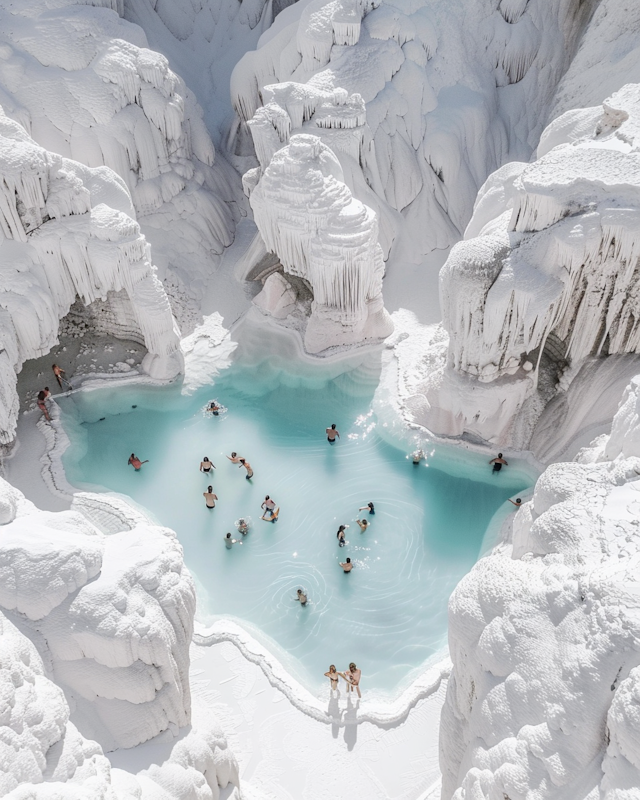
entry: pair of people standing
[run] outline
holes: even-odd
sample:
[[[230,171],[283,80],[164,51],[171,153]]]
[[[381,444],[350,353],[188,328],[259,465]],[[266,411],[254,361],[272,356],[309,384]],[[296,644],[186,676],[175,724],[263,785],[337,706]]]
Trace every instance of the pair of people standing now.
[[[329,671],[323,674],[330,679],[332,691],[337,692],[338,689],[339,677],[341,677],[347,682],[347,693],[352,692],[356,690],[359,698],[361,698],[361,692],[359,686],[361,678],[361,671],[357,668],[355,663],[351,662],[348,669],[343,672],[339,672],[333,664],[329,666]]]

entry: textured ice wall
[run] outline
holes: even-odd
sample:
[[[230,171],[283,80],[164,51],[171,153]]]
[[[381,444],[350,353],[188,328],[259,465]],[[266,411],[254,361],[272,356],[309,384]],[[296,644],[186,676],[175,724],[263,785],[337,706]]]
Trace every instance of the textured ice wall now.
[[[0,329],[3,345],[0,355],[0,442],[11,442],[15,434],[18,406],[16,375],[25,360],[43,355],[57,342],[59,319],[65,315],[78,296],[86,305],[110,292],[123,290],[131,305],[137,326],[148,351],[143,365],[149,373],[161,378],[174,377],[182,368],[179,337],[167,297],[150,260],[149,247],[136,222],[129,194],[123,182],[108,168],[90,168],[42,149],[32,140],[21,125],[6,117],[0,106],[0,273]]]
[[[610,435],[580,454],[581,463],[560,463],[547,468],[536,484],[533,499],[515,512],[510,540],[479,562],[454,590],[449,607],[450,651],[454,666],[442,715],[440,747],[443,776],[442,800],[487,800],[495,798],[553,798],[626,800],[637,796],[640,781],[640,630],[638,564],[640,560],[639,505],[640,379],[636,378],[627,390]]]
[[[407,224],[403,248],[415,257],[453,242],[461,235],[470,217],[477,190],[488,175],[510,157],[528,158],[543,128],[543,120],[557,84],[568,64],[583,24],[596,3],[571,0],[523,0],[519,2],[440,0],[302,0],[282,13],[260,40],[257,51],[246,54],[232,74],[232,99],[241,121],[252,120],[251,131],[261,165],[296,132],[314,133],[328,143],[342,163],[346,182],[356,197],[380,214],[380,242],[386,256],[403,218]]]
[[[317,137],[299,134],[293,137],[288,145],[274,153],[255,187],[252,179],[258,178],[259,170],[247,174],[245,184],[250,192],[250,200],[256,223],[268,250],[277,254],[286,273],[304,279],[313,291],[313,302],[304,337],[305,349],[311,353],[318,353],[334,346],[352,345],[384,338],[394,330],[390,318],[383,306],[382,283],[384,268],[381,248],[377,240],[377,218],[372,210],[354,198],[343,180],[342,169],[332,150]],[[294,291],[282,285],[275,293],[271,289],[274,281],[285,282],[281,276],[268,277],[264,291],[256,299],[257,305],[277,317],[285,316],[284,311],[295,303]]]
[[[544,355],[561,365],[571,365],[574,371],[587,356],[640,353],[640,160],[640,85],[630,84],[606,100],[602,106],[566,114],[554,121],[542,135],[536,162],[508,164],[492,176],[479,193],[474,214],[462,242],[454,246],[440,276],[443,323],[449,334],[448,364],[440,382],[429,393],[433,427],[440,432],[459,434],[468,429],[488,440],[506,444],[511,437],[509,426],[525,399],[535,392]]]
[[[41,513],[16,490],[0,478],[1,541],[0,546],[0,672],[3,735],[0,750],[0,795],[18,800],[32,797],[107,798],[218,798],[218,784],[238,783],[237,765],[216,725],[190,732],[169,749],[166,760],[136,779],[111,768],[101,748],[132,747],[166,730],[175,733],[191,721],[188,670],[195,597],[193,583],[182,561],[182,551],[172,531],[140,522],[135,511],[128,526],[98,495],[86,496],[81,512]],[[104,520],[109,517],[118,532],[104,536],[86,515]]]
[[[115,11],[123,11],[122,1],[34,0],[21,4],[0,0],[0,102],[8,115],[21,122],[36,142],[48,150],[91,167],[108,166],[123,179],[131,195],[138,220],[155,251],[154,258],[163,280],[168,271],[198,300],[211,269],[233,237],[233,220],[228,203],[234,195],[229,167],[216,162],[214,148],[194,97],[178,76],[169,69],[167,58],[149,49],[142,29],[120,18]]]

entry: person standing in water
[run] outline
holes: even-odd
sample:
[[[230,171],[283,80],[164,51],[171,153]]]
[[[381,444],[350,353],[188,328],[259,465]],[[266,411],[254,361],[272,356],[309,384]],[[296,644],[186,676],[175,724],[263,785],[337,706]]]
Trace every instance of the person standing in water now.
[[[217,495],[213,492],[213,488],[211,485],[207,487],[207,491],[203,493],[205,500],[206,506],[209,510],[215,508],[216,502],[218,499]]]
[[[363,519],[362,520],[358,519],[356,521],[360,528],[362,533],[366,531],[370,524],[367,520]]]
[[[63,382],[67,385],[70,390],[74,389],[69,382],[64,376],[66,371],[60,367],[56,364],[52,364],[52,369],[60,388],[63,389]]]
[[[212,469],[216,469],[212,462],[205,456],[200,464],[200,471],[204,473],[209,473]]]
[[[243,544],[243,541],[233,539],[230,532],[224,536],[225,547],[230,550],[234,544]]]
[[[324,673],[324,676],[329,678],[332,692],[338,692],[339,676],[336,668],[333,664],[329,666],[329,671]]]
[[[272,517],[274,514],[276,503],[271,499],[268,494],[265,499],[261,505],[261,508],[264,509],[263,518],[264,519],[267,513]]]
[[[329,443],[334,444],[336,437],[340,439],[340,435],[335,423],[325,430]]]
[[[294,600],[299,601],[302,605],[306,605],[308,598],[304,591],[302,589],[298,589],[297,591],[297,595],[294,599]]]
[[[350,572],[352,570],[353,566],[349,557],[347,557],[346,562],[340,562],[340,566],[342,567],[345,574]]]
[[[243,535],[247,534],[249,530],[249,520],[244,518],[240,518],[236,521],[235,525],[239,533]]]
[[[144,463],[148,463],[148,460],[142,461],[133,453],[132,453],[127,463],[134,466],[135,471],[139,471],[141,467]]]
[[[361,692],[359,686],[361,675],[361,670],[357,669],[356,664],[352,661],[349,665],[349,669],[342,673],[339,674],[344,678],[348,685],[347,692],[353,692],[354,688],[357,692],[359,698],[361,698]]]
[[[490,461],[490,465],[493,465],[493,472],[499,472],[502,468],[503,465],[508,465],[508,463],[503,457],[503,453],[498,453],[498,456]]]
[[[375,514],[375,509],[374,504],[373,502],[369,502],[365,507],[360,507],[357,511],[367,510],[371,516]]]
[[[249,480],[253,477],[254,474],[250,463],[243,458],[238,459],[240,465],[246,469],[246,479]]]
[[[241,458],[239,457],[235,451],[231,453],[231,456],[226,456],[231,462],[235,464],[240,462]]]
[[[37,404],[38,408],[42,411],[47,421],[52,421],[50,416],[45,402],[46,396],[44,391],[39,391],[37,398]]]
[[[342,547],[346,545],[345,536],[345,531],[348,526],[340,525],[336,535],[337,537],[339,546]]]

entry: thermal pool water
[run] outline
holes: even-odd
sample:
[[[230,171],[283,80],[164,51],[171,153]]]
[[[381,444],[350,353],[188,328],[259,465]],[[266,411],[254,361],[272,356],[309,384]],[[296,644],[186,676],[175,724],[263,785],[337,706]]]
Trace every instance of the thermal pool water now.
[[[363,669],[363,687],[394,692],[446,642],[448,598],[456,584],[478,558],[487,526],[496,512],[507,514],[506,499],[532,483],[531,473],[521,466],[512,466],[493,476],[485,458],[442,447],[429,452],[428,465],[413,466],[405,451],[381,437],[371,405],[375,386],[360,369],[314,386],[286,386],[296,382],[265,364],[250,369],[234,364],[217,379],[215,385],[186,397],[178,385],[163,388],[135,385],[85,390],[61,401],[64,426],[72,442],[63,459],[68,480],[79,488],[124,493],[153,513],[158,522],[175,530],[184,548],[185,560],[198,583],[198,619],[205,622],[218,616],[233,617],[276,654],[296,677],[314,689],[331,662],[343,670],[352,659]],[[260,504],[268,493],[281,509],[277,523],[262,522]],[[255,474],[251,481],[225,457],[233,451],[249,459]],[[355,522],[368,501],[374,501],[376,512],[364,534]],[[203,412],[208,400],[215,397],[229,410],[217,418]],[[206,509],[203,494],[210,482],[219,499],[215,510]],[[253,519],[246,538],[237,533],[233,522],[242,516]],[[342,438],[333,446],[328,443],[324,429],[335,421]],[[131,452],[150,461],[137,473],[126,463]],[[212,479],[198,471],[204,455],[217,466]],[[339,548],[336,533],[340,524],[348,524],[346,547]],[[308,592],[309,604],[305,608],[293,599],[299,586]],[[227,531],[244,542],[228,550],[222,540]],[[355,564],[352,574],[344,574],[338,563],[349,556]]]

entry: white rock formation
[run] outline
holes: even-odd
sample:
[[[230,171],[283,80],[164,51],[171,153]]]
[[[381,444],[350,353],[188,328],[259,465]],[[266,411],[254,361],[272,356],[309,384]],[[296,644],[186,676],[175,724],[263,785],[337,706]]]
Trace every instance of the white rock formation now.
[[[575,371],[588,356],[640,353],[640,245],[640,174],[638,166],[640,111],[640,84],[625,86],[597,108],[568,113],[551,124],[543,134],[535,163],[510,163],[491,176],[481,191],[464,241],[454,247],[441,273],[441,295],[444,323],[449,335],[448,365],[438,382],[434,380],[427,394],[430,405],[428,428],[456,436],[467,430],[489,441],[506,443],[512,435],[510,425],[526,398],[535,392],[546,357],[560,371],[568,365]]]
[[[450,601],[450,649],[454,667],[442,716],[441,763],[443,774],[442,800],[487,800],[495,798],[606,798],[612,800],[637,797],[640,773],[640,616],[638,612],[640,543],[637,521],[640,489],[639,427],[640,380],[636,377],[627,390],[610,435],[580,455],[582,463],[560,463],[547,468],[537,483],[532,501],[524,504],[512,518],[511,536],[490,555],[482,559],[459,584]]]
[[[81,512],[42,513],[0,478],[0,506],[3,510],[0,564],[0,676],[3,736],[0,748],[0,795],[18,800],[35,797],[154,799],[195,797],[217,799],[219,784],[238,783],[237,766],[216,726],[191,731],[172,746],[165,762],[152,768],[136,779],[112,769],[101,748],[132,747],[165,731],[175,733],[190,722],[188,668],[195,599],[193,582],[183,563],[181,547],[172,531],[139,521],[135,511],[129,529],[122,529],[121,511],[96,495],[85,495]],[[95,515],[103,525],[108,516],[118,532],[104,536],[85,514]]]
[[[59,321],[79,296],[86,305],[100,298],[111,298],[114,305],[128,312],[137,333],[149,351],[143,364],[149,373],[160,378],[172,378],[182,369],[179,336],[167,297],[150,260],[149,247],[137,224],[126,187],[109,168],[88,168],[47,151],[33,142],[22,126],[7,117],[0,108],[0,165],[4,189],[0,203],[0,269],[1,331],[3,346],[0,356],[0,443],[11,442],[14,436],[17,416],[16,375],[25,360],[43,355],[56,343]]]
[[[312,133],[322,138],[341,160],[346,182],[356,198],[372,207],[380,216],[380,242],[386,257],[399,228],[406,234],[401,245],[412,258],[455,242],[470,218],[475,196],[485,178],[509,158],[528,158],[539,137],[552,95],[572,56],[580,32],[595,2],[575,3],[568,0],[526,0],[522,2],[406,0],[310,0],[287,8],[260,40],[257,51],[247,53],[235,68],[231,82],[232,99],[241,122],[249,122],[261,165],[296,132]]]
[[[340,164],[330,148],[317,137],[300,134],[292,137],[289,144],[273,154],[262,174],[255,170],[244,177],[256,223],[268,250],[277,254],[286,273],[304,279],[313,293],[312,308],[304,336],[304,346],[308,353],[319,353],[331,347],[352,345],[384,339],[394,328],[383,305],[382,282],[384,270],[382,251],[377,240],[377,217],[372,210],[353,197],[344,180]],[[255,300],[258,306],[277,318],[286,316],[285,311],[294,305],[294,292],[282,286],[284,278],[272,278]]]

